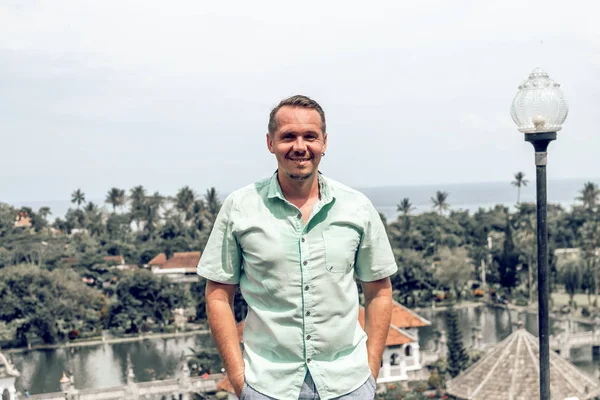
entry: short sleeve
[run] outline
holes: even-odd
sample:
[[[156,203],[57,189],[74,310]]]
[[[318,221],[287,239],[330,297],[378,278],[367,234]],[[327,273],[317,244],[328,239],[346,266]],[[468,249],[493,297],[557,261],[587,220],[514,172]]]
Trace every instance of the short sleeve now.
[[[383,223],[378,213],[369,200],[365,206],[365,219],[363,232],[356,256],[355,271],[358,278],[364,282],[368,282],[378,280],[392,275],[397,272],[397,267],[394,255]]]
[[[238,284],[240,279],[241,261],[241,250],[233,231],[235,208],[233,195],[229,195],[225,200],[218,214],[208,241],[197,267],[197,274],[209,280],[226,284]]]

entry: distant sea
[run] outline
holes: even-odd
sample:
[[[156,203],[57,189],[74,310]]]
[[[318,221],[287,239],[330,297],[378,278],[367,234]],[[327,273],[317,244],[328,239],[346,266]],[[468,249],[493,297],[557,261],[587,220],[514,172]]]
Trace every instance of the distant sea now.
[[[364,193],[372,202],[378,211],[384,215],[389,222],[397,218],[397,205],[404,197],[409,198],[415,209],[412,213],[416,214],[433,210],[431,198],[438,190],[449,192],[448,201],[451,210],[467,210],[472,213],[481,208],[487,209],[499,204],[514,208],[517,200],[517,189],[508,182],[469,183],[461,184],[429,184],[405,186],[357,187],[356,189]],[[575,202],[585,182],[591,179],[569,179],[567,180],[552,180],[548,182],[548,199],[550,203],[560,204],[568,210]],[[52,215],[51,219],[64,216],[67,210],[74,205],[68,199],[63,200],[12,202],[15,207],[28,206],[36,210],[43,206],[51,207]],[[526,187],[521,187],[521,202],[535,202],[535,180],[531,179]],[[110,207],[103,204],[103,198],[88,199],[110,211]],[[598,183],[600,179],[594,179],[592,181]]]

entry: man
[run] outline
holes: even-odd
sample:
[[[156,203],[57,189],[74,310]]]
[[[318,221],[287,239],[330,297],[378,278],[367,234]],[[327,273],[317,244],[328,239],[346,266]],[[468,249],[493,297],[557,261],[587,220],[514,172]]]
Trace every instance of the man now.
[[[319,104],[306,96],[294,96],[280,102],[271,112],[266,140],[268,149],[277,159],[278,169],[272,177],[234,192],[224,202],[198,266],[198,274],[207,279],[206,296],[208,318],[212,334],[236,394],[243,399],[255,400],[278,399],[321,399],[366,400],[375,398],[375,387],[391,317],[391,286],[389,278],[397,269],[385,229],[377,211],[365,196],[322,175],[317,169],[327,147],[325,114]],[[240,348],[232,306],[237,284],[249,307],[244,328],[244,355]],[[354,275],[362,283],[365,305],[365,332],[358,323],[359,299]],[[349,167],[359,167],[363,161],[355,155],[348,155],[346,162]]]

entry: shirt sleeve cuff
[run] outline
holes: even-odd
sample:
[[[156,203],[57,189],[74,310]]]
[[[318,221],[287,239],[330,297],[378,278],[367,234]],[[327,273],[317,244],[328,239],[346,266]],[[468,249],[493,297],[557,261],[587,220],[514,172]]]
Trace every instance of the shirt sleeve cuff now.
[[[210,271],[204,270],[200,270],[198,267],[197,272],[199,276],[211,281],[223,284],[235,285],[239,284],[239,278],[233,277],[229,277],[218,274],[211,273]]]
[[[397,272],[398,268],[396,264],[392,264],[382,269],[378,268],[375,272],[371,273],[366,276],[358,276],[359,279],[364,282],[369,282],[374,281],[388,277],[393,275]]]

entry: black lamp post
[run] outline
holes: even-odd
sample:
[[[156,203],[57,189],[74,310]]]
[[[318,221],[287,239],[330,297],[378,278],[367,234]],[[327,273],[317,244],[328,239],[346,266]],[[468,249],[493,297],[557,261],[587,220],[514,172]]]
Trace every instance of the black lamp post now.
[[[536,175],[537,215],[538,286],[538,311],[540,376],[540,399],[551,400],[550,392],[549,327],[549,305],[548,252],[546,167],[547,161],[547,150],[549,143],[557,138],[557,134],[566,118],[568,113],[568,106],[558,83],[554,82],[543,70],[536,68],[519,88],[511,106],[511,115],[519,130],[524,133],[525,139],[533,145],[535,152]]]

